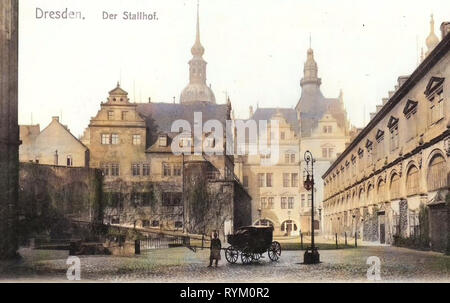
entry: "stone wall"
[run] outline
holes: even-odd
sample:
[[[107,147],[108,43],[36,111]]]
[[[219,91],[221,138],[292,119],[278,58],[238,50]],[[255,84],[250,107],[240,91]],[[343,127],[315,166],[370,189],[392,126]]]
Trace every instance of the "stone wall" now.
[[[64,167],[41,165],[30,163],[20,163],[19,190],[19,231],[22,240],[39,235],[47,235],[51,238],[58,239],[80,237],[81,235],[74,235],[73,222],[98,223],[102,221],[103,214],[102,195],[102,172],[96,169]]]

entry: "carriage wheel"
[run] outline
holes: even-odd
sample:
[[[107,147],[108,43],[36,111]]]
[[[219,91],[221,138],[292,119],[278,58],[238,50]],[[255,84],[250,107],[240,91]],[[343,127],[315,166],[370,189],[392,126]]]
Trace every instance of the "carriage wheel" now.
[[[235,250],[232,246],[229,246],[225,251],[225,255],[226,259],[229,263],[234,264],[237,262],[239,255],[239,251]]]
[[[281,254],[281,246],[278,242],[274,241],[271,245],[269,249],[268,250],[268,255],[271,261],[278,261]]]
[[[258,253],[254,253],[252,256],[252,258],[255,262],[256,261],[260,260],[261,256],[262,255]]]
[[[250,264],[252,261],[253,260],[252,255],[251,253],[246,253],[242,252],[241,255],[241,259],[243,264]]]

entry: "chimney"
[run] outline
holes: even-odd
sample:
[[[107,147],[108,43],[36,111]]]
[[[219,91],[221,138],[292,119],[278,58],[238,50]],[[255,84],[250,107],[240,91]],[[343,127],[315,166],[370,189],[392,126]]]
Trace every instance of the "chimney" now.
[[[444,39],[444,37],[450,33],[450,22],[443,22],[440,27],[442,36],[442,39]]]
[[[53,116],[52,119],[52,121],[56,121],[59,122],[59,117],[57,116]]]
[[[252,117],[254,113],[253,106],[250,106],[249,109],[249,118],[251,118]]]
[[[151,97],[148,98],[148,103],[152,103]]]

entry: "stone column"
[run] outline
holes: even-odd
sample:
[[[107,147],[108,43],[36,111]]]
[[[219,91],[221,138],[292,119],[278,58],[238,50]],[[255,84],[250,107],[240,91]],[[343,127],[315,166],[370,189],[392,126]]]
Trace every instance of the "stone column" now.
[[[0,3],[0,156],[0,259],[6,259],[15,257],[18,246],[18,236],[16,232],[17,222],[18,178],[18,158],[19,138],[18,115],[18,0],[1,0]]]

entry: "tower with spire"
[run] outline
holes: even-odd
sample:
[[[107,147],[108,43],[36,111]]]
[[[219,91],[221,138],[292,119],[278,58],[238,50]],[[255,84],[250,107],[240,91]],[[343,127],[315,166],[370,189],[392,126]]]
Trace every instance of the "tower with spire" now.
[[[434,25],[435,25],[434,21],[434,17],[432,13],[431,15],[430,26],[430,33],[428,37],[426,39],[427,52],[426,52],[425,56],[428,56],[432,51],[438,44],[439,43],[439,39],[436,35],[434,29]]]
[[[211,103],[215,104],[216,102],[214,94],[210,87],[206,83],[206,72],[207,62],[203,58],[205,50],[200,41],[200,25],[199,6],[199,2],[197,2],[197,14],[196,35],[196,39],[191,51],[193,56],[189,63],[189,85],[181,92],[180,103],[185,104],[189,104],[201,102]]]

